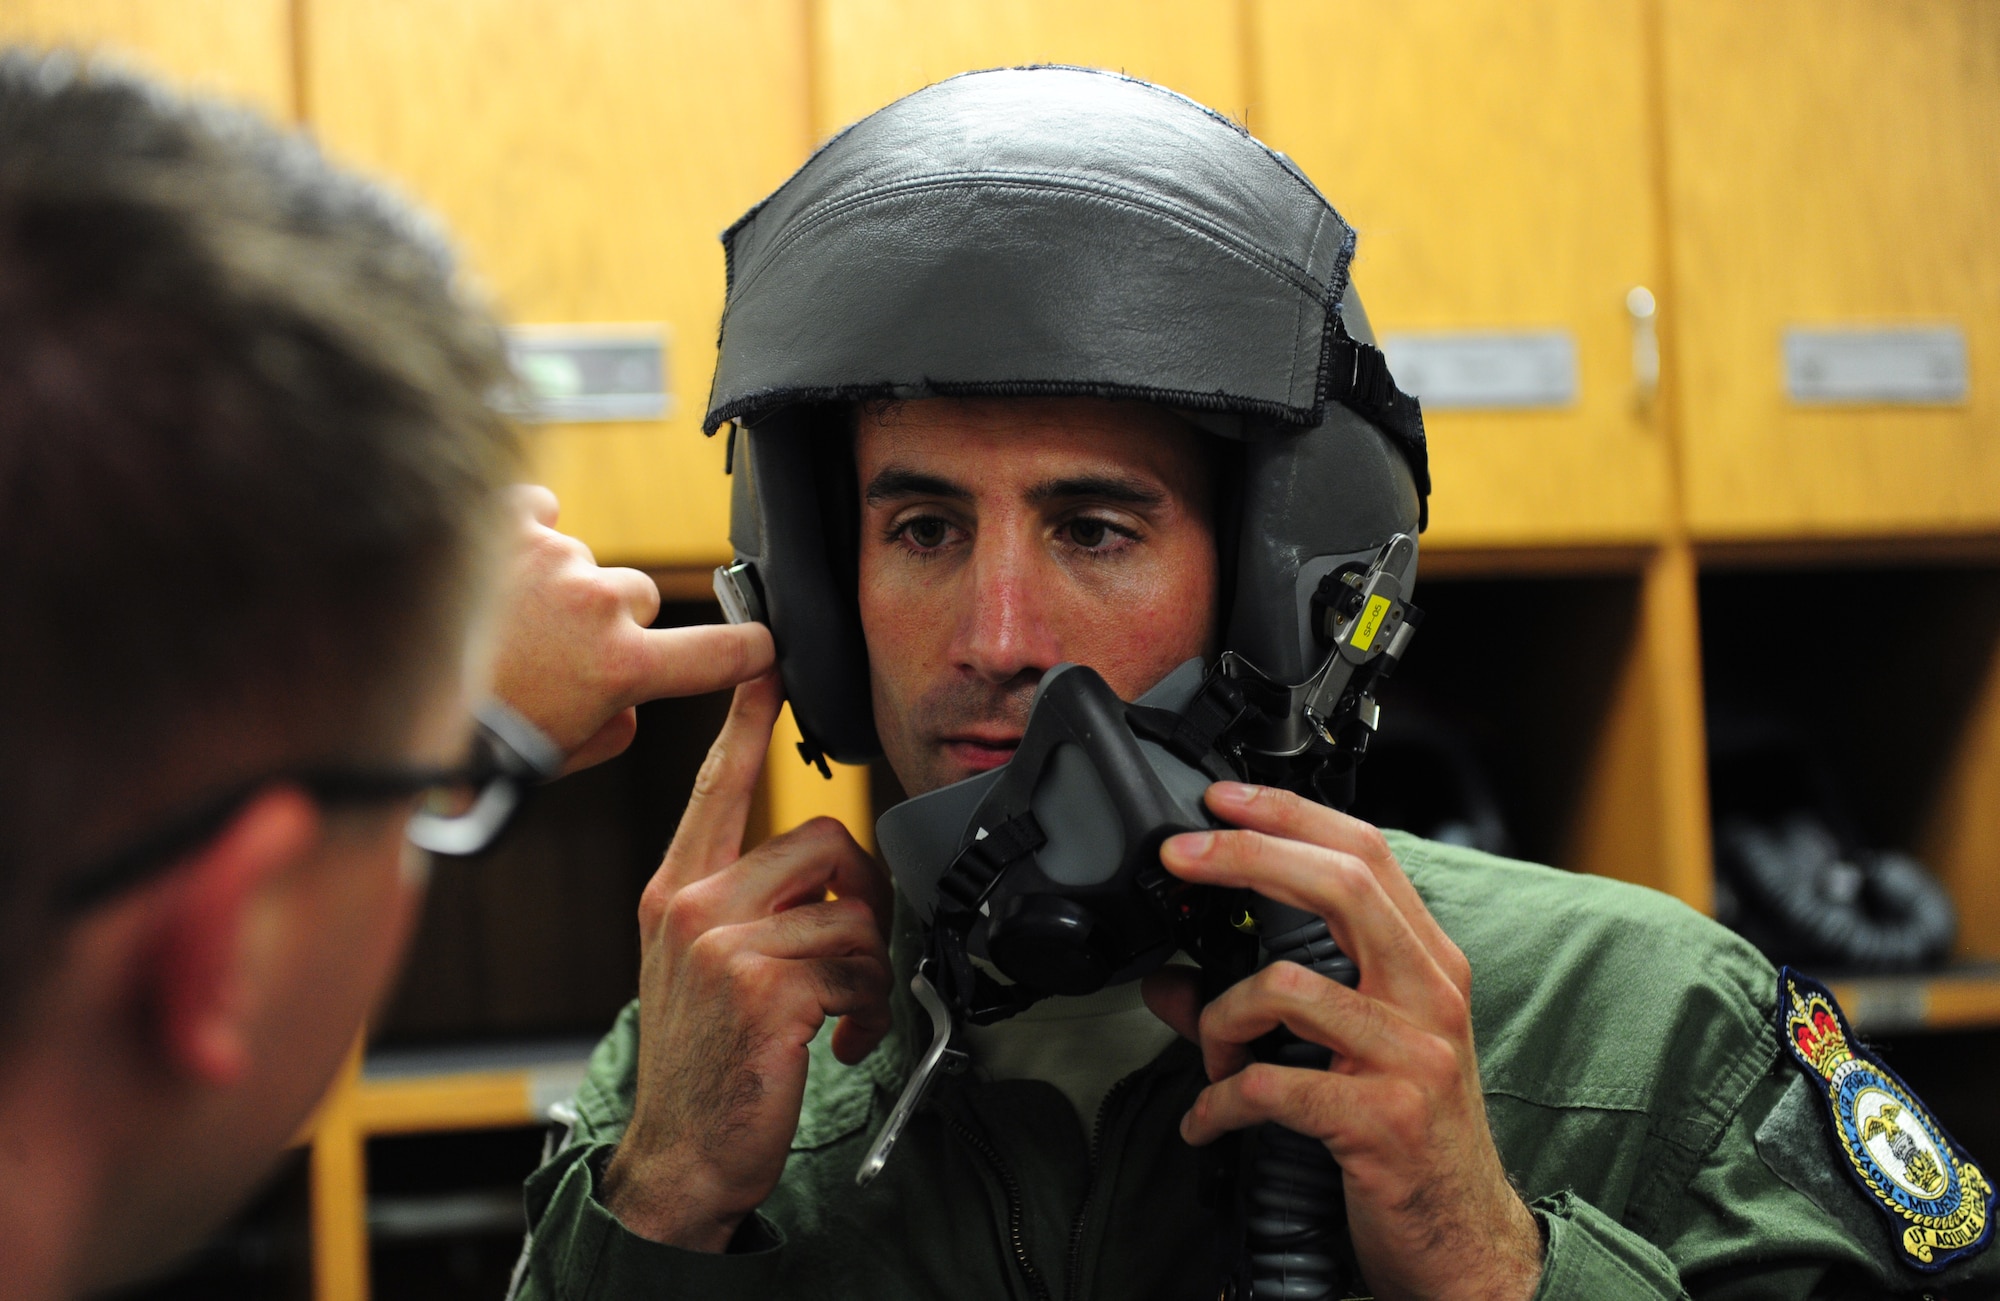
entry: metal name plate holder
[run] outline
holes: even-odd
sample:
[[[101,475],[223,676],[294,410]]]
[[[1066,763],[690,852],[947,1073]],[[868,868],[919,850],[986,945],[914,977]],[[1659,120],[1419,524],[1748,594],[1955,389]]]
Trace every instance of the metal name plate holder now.
[[[507,347],[511,363],[523,386],[526,409],[516,412],[523,419],[538,423],[598,422],[661,419],[672,413],[673,401],[667,384],[666,327],[656,323],[639,324],[520,326],[507,330]]]
[[[1966,401],[1969,387],[1968,352],[1963,330],[1955,325],[1892,327],[1791,327],[1783,335],[1783,380],[1789,400],[1800,405],[1956,405]]]
[[[1425,409],[1524,409],[1572,406],[1578,399],[1578,363],[1575,337],[1566,330],[1398,333],[1385,336],[1383,347],[1399,385],[1419,398]]]

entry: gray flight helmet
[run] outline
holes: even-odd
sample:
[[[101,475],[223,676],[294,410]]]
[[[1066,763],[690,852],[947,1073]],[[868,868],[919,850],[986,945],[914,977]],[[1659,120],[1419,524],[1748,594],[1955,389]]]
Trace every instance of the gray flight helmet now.
[[[1430,477],[1420,409],[1391,379],[1348,278],[1356,234],[1296,166],[1230,121],[1176,93],[1120,75],[1070,67],[1029,67],[964,74],[902,98],[846,129],[725,233],[728,289],[705,432],[729,425],[735,589],[748,613],[768,623],[807,756],[862,763],[880,755],[855,589],[859,507],[849,434],[855,402],[947,396],[1073,395],[1146,400],[1168,406],[1230,445],[1217,529],[1225,582],[1223,643],[1279,682],[1301,682],[1323,657],[1312,628],[1311,599],[1321,578],[1425,524]]]

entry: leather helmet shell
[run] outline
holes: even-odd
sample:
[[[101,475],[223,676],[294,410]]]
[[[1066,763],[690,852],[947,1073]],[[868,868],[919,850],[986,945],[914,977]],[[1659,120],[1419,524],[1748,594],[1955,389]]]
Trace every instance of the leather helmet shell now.
[[[1300,681],[1315,665],[1308,605],[1323,574],[1422,524],[1430,484],[1420,412],[1391,380],[1348,281],[1356,234],[1290,161],[1221,116],[1175,93],[1124,76],[1075,68],[1033,67],[965,74],[909,95],[847,128],[724,234],[729,282],[706,431],[732,423],[732,546],[754,572],[789,697],[808,746],[848,763],[879,755],[854,587],[859,505],[847,432],[855,401],[946,396],[1075,395],[1142,399],[1168,405],[1231,445],[1218,523],[1228,613],[1223,642],[1277,679]]]

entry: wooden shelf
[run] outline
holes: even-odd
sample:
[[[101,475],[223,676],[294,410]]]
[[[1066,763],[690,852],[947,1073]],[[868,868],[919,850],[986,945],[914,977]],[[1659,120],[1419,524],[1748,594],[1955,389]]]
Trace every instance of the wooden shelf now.
[[[1807,537],[1697,542],[1695,549],[1704,572],[1756,569],[1870,568],[1874,567],[1923,565],[1940,567],[2000,565],[2000,533],[1939,533],[1918,533],[1873,537]]]
[[[362,1137],[531,1125],[546,1122],[550,1106],[571,1096],[582,1079],[594,1040],[559,1040],[512,1044],[476,1045],[460,1048],[370,1052],[364,1063],[354,1099],[354,1124]]]
[[[1981,964],[1931,974],[1859,977],[1827,982],[1853,1027],[1862,1034],[1878,1036],[1913,1031],[1992,1028],[2000,1026],[2000,964]]]

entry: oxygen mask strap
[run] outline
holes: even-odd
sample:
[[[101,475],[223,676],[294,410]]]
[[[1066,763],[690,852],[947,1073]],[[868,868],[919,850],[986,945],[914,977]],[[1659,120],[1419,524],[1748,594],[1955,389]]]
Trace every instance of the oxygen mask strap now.
[[[936,973],[938,990],[946,1005],[972,1024],[988,1024],[1011,1017],[1039,1000],[1040,996],[1019,985],[1005,985],[973,964],[966,939],[990,890],[1011,867],[1028,860],[1048,843],[1047,835],[1031,811],[1024,811],[984,831],[961,851],[939,882],[937,910],[930,927],[929,950]]]
[[[1247,724],[1263,716],[1237,682],[1225,675],[1219,663],[1207,673],[1198,692],[1182,712],[1132,704],[1125,711],[1134,734],[1162,745],[1178,758],[1217,780],[1233,780],[1241,776],[1227,761],[1237,733]]]

